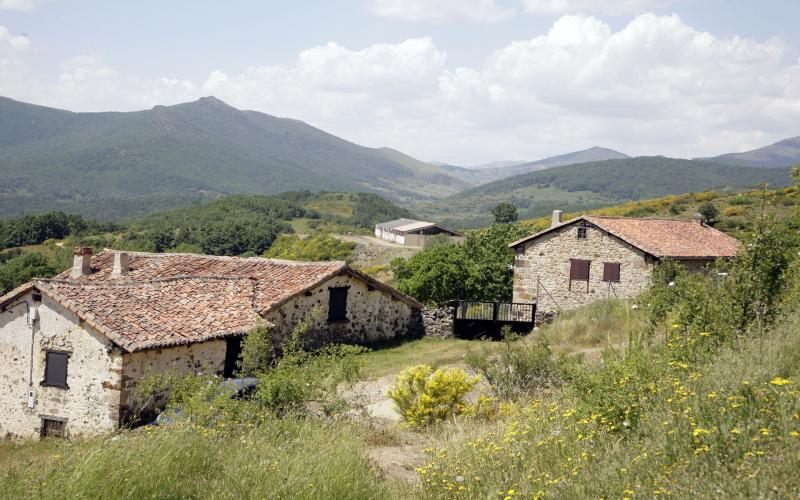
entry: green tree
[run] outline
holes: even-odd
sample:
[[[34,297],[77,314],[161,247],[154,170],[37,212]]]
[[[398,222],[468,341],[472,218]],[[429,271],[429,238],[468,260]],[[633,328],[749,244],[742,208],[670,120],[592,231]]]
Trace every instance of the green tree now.
[[[703,217],[708,225],[712,226],[718,221],[719,211],[715,205],[711,201],[707,201],[699,206],[698,211]]]
[[[34,278],[42,278],[49,277],[55,274],[59,271],[52,262],[43,255],[38,253],[27,253],[12,258],[5,262],[0,268],[0,293],[5,293],[24,283]]]
[[[528,231],[516,224],[495,224],[484,228],[467,233],[464,244],[464,250],[471,265],[468,285],[471,292],[471,299],[476,300],[501,301],[508,301],[512,299],[513,281],[513,271],[514,251],[508,247],[508,244],[526,235]]]
[[[440,244],[420,252],[408,259],[397,258],[392,261],[392,266],[399,290],[412,296],[425,303],[438,304],[457,299],[465,299],[471,297],[471,291],[468,287],[472,270],[472,265],[462,247],[455,244]]]
[[[515,205],[508,203],[499,203],[493,208],[492,213],[495,224],[507,224],[515,222],[518,220],[518,213]]]
[[[511,300],[513,281],[512,265],[514,257],[513,251],[507,247],[509,243],[525,235],[528,231],[515,224],[495,224],[488,227],[467,233],[463,246],[448,243],[430,247],[408,259],[396,259],[391,263],[399,289],[425,303],[440,303],[459,299],[501,301]]]

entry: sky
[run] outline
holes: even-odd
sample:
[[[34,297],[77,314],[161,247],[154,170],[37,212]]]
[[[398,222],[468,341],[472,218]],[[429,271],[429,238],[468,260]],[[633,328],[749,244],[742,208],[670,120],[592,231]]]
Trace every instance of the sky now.
[[[32,103],[78,111],[130,111],[184,102],[212,94],[233,106],[298,119],[361,145],[392,147],[423,160],[473,165],[496,160],[532,160],[594,146],[610,147],[631,155],[706,156],[759,147],[800,133],[800,0],[428,0],[158,1],[0,0],[0,95]]]

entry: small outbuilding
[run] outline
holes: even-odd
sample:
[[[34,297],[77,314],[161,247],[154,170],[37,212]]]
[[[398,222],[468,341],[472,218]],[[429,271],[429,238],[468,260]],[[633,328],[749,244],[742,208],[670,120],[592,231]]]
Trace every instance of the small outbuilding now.
[[[435,223],[410,219],[398,219],[388,222],[377,224],[375,228],[375,236],[384,240],[393,242],[401,245],[424,248],[432,242],[434,237],[441,236],[449,237],[457,243],[463,242],[464,236],[463,234],[447,228]]]

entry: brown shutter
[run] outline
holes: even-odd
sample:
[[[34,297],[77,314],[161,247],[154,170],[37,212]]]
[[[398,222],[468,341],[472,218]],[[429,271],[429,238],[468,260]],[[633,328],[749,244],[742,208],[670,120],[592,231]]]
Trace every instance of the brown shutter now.
[[[620,282],[620,263],[610,263],[606,262],[608,263],[604,263],[603,276],[603,282]]]
[[[592,262],[588,260],[574,259],[570,259],[570,280],[584,280],[588,281],[590,273],[590,262]]]

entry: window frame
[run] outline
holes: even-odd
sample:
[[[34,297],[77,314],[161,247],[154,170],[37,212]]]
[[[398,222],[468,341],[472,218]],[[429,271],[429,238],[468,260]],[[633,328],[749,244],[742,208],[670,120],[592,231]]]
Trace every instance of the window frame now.
[[[347,305],[350,286],[333,286],[329,288],[328,313],[328,323],[348,322],[349,320],[347,316]],[[341,314],[333,314],[340,311],[334,309],[334,307],[339,305],[334,303],[334,294],[339,293],[343,294],[341,309]]]
[[[588,239],[588,228],[584,226],[579,226],[581,227],[577,227],[576,234],[576,239]]]
[[[46,387],[51,387],[65,389],[69,389],[68,379],[69,373],[69,362],[71,355],[69,352],[56,350],[45,350],[44,375],[40,385]],[[64,365],[63,384],[53,383],[50,379],[52,367],[50,360],[50,358],[55,355],[55,356],[64,356]]]

